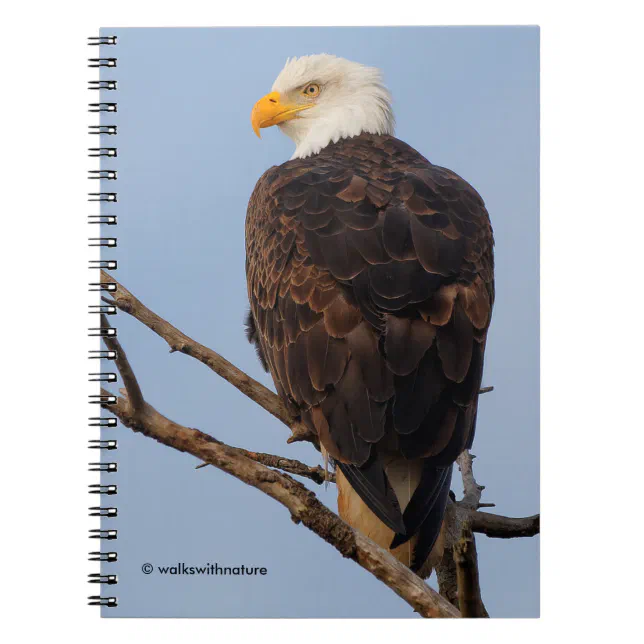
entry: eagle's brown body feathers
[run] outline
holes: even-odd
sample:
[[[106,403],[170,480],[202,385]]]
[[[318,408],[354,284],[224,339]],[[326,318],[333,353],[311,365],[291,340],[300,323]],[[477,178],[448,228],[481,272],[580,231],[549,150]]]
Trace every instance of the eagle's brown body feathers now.
[[[338,465],[339,508],[342,518],[395,553],[403,562],[421,572],[438,537],[450,484],[452,463],[473,438],[486,337],[493,301],[493,239],[487,211],[478,193],[454,172],[433,165],[409,146],[391,136],[364,134],[326,146],[319,154],[271,168],[260,178],[250,200],[246,224],[247,275],[250,304],[250,333],[283,401],[313,430]]]

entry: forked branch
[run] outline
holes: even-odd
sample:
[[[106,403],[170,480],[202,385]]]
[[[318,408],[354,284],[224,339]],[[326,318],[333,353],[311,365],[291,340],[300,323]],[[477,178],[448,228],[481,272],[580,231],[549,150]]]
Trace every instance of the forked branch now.
[[[117,397],[116,403],[103,406],[118,417],[124,425],[178,450],[190,453],[205,462],[200,467],[211,464],[270,496],[288,509],[294,521],[300,522],[336,548],[344,556],[352,559],[392,589],[424,617],[461,617],[454,606],[457,581],[462,585],[470,610],[488,616],[480,599],[475,543],[472,532],[479,532],[491,537],[505,538],[533,536],[539,532],[539,515],[523,518],[513,518],[477,511],[491,504],[480,503],[483,486],[477,485],[472,472],[472,456],[466,451],[459,458],[465,492],[463,500],[449,505],[447,551],[438,572],[441,594],[448,597],[448,601],[435,592],[389,553],[346,524],[318,500],[315,494],[283,472],[305,477],[317,483],[334,480],[333,476],[320,467],[312,467],[293,459],[231,447],[198,430],[185,427],[168,419],[146,403],[136,378],[122,346],[113,335],[104,338],[107,348],[116,352],[115,361],[125,386],[124,397]],[[317,437],[292,415],[278,396],[214,351],[192,339],[148,308],[109,274],[102,271],[102,282],[113,285],[112,299],[103,299],[141,322],[167,342],[172,352],[177,351],[196,358],[290,428],[291,435],[287,442],[306,440],[317,446]],[[463,533],[458,559],[452,557],[452,547],[456,556],[456,530]],[[102,318],[103,327],[110,327],[107,318]],[[488,393],[493,387],[485,387],[479,393]]]
[[[271,469],[249,458],[239,450],[229,446],[198,430],[183,426],[168,419],[147,403],[135,414],[128,398],[118,396],[115,404],[103,406],[118,417],[123,425],[152,438],[163,444],[183,452],[189,453],[263,492],[287,508],[296,524],[300,522],[331,545],[345,557],[352,559],[394,591],[423,617],[460,617],[458,611],[389,553],[359,532],[354,530],[321,503],[313,492],[287,475]],[[109,395],[108,391],[102,390],[103,395]]]
[[[172,421],[161,414],[144,400],[140,387],[122,345],[112,336],[105,336],[106,346],[117,353],[115,362],[125,385],[125,397],[116,396],[116,403],[101,405],[119,418],[122,424],[177,450],[189,453],[263,492],[288,509],[293,520],[304,525],[334,547],[345,557],[352,559],[388,586],[424,617],[460,617],[458,611],[389,553],[345,523],[318,500],[315,494],[303,485],[286,474],[270,469],[257,460],[270,460],[275,466],[308,467],[296,461],[285,463],[277,457],[234,448],[196,429],[186,427]],[[102,319],[104,328],[109,328],[108,320]],[[104,396],[111,395],[105,390],[101,391]],[[322,468],[318,475],[324,475]]]

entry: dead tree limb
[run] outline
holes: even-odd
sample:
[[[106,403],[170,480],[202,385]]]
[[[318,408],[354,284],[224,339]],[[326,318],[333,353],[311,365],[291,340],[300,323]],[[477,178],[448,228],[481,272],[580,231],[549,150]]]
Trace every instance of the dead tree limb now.
[[[114,361],[123,381],[132,409],[132,414],[136,414],[144,407],[144,400],[142,392],[134,372],[120,343],[116,336],[104,335],[103,340],[107,348],[115,353]],[[106,316],[101,314],[101,325],[103,329],[112,329]]]
[[[507,538],[530,537],[537,535],[540,531],[540,516],[539,514],[528,517],[520,518],[507,517],[490,513],[474,511],[469,510],[467,516],[473,532],[484,534],[489,537],[507,539]]]
[[[474,478],[473,469],[473,461],[476,457],[469,452],[469,450],[464,450],[457,459],[457,463],[461,473],[464,490],[464,494],[463,498],[459,503],[460,506],[470,509],[477,510],[480,506],[480,499],[485,486],[479,485]]]
[[[423,617],[460,617],[458,611],[405,566],[375,543],[345,523],[318,500],[315,494],[289,476],[271,469],[247,457],[237,449],[231,447],[196,429],[185,427],[168,419],[147,403],[135,414],[128,398],[118,397],[114,404],[103,406],[119,418],[122,424],[179,451],[189,453],[263,492],[288,509],[293,520],[304,525],[331,545],[345,557],[352,559],[394,591]],[[102,390],[103,395],[111,395],[106,390]]]
[[[101,281],[114,285],[116,290],[111,292],[111,298],[106,300],[141,322],[166,341],[172,351],[179,351],[200,361],[289,427],[292,433],[287,442],[308,441],[316,443],[309,430],[301,423],[293,419],[289,412],[277,395],[245,373],[214,351],[194,340],[152,311],[107,272],[101,270]],[[460,524],[466,519],[470,519],[472,530],[497,538],[531,537],[539,533],[539,515],[523,518],[513,518],[475,511],[486,504],[480,504],[480,491],[476,491],[473,479],[471,460],[474,456],[468,455],[469,460],[465,461],[466,477],[472,477],[473,485],[468,484],[477,501],[477,506],[469,511],[470,503],[458,503],[458,515]],[[294,466],[297,471],[292,471],[285,467],[280,469],[304,476],[307,466],[295,461]],[[119,354],[119,345],[115,338],[108,338],[112,343],[111,348]],[[278,456],[265,455],[282,463],[288,467],[288,460]],[[309,478],[317,483],[324,482],[314,473]],[[479,393],[488,393],[495,387],[483,387]],[[329,481],[335,479],[331,473]],[[127,388],[128,380],[124,379]],[[459,466],[464,462],[460,459]]]
[[[116,337],[104,337],[107,346],[117,354],[116,363],[124,382],[126,398],[118,398],[117,403],[106,407],[118,416],[125,425],[176,449],[190,453],[222,470],[263,491],[289,509],[295,522],[300,521],[346,556],[352,558],[400,595],[423,616],[460,617],[450,602],[457,606],[458,567],[452,554],[457,541],[456,533],[467,524],[469,530],[500,538],[529,537],[539,533],[539,515],[522,518],[513,518],[477,511],[482,507],[494,506],[480,501],[483,486],[477,485],[472,472],[472,455],[465,451],[459,458],[465,493],[462,502],[450,502],[446,554],[437,570],[441,592],[447,601],[437,594],[387,552],[350,527],[318,501],[314,494],[285,474],[264,467],[270,467],[308,478],[318,484],[335,478],[320,467],[311,467],[293,459],[230,447],[203,433],[174,423],[163,416],[146,403],[124,351]],[[319,448],[316,436],[298,420],[294,418],[278,396],[214,351],[194,340],[152,311],[110,275],[102,270],[101,281],[114,285],[112,299],[102,298],[141,322],[168,343],[171,352],[179,351],[200,361],[290,428],[292,433],[287,442],[309,441]],[[246,466],[231,457],[231,453],[261,469],[249,477]],[[478,589],[478,571],[474,538],[472,534],[473,547],[465,550],[474,558],[476,583],[469,581]],[[481,394],[493,391],[493,386],[480,389]],[[347,550],[345,537],[348,533],[352,544]],[[481,601],[478,612],[487,614]],[[109,327],[107,319],[103,317],[103,327]],[[304,498],[315,499],[309,502],[302,503]],[[339,540],[331,535],[345,535]]]
[[[458,592],[458,604],[462,617],[480,617],[487,618],[489,615],[482,601],[479,580],[478,562],[475,539],[468,523],[464,523],[461,537],[454,546],[453,555],[456,566],[456,572]]]
[[[492,538],[500,538],[504,539],[536,536],[540,531],[540,515],[516,518],[478,511],[478,508],[488,505],[480,502],[481,494],[484,487],[477,484],[472,471],[472,461],[474,456],[466,452],[459,457],[459,466],[464,479],[464,499],[457,502],[451,501],[448,506],[445,517],[446,542],[443,557],[436,570],[440,594],[459,609],[459,580],[455,558],[457,547],[465,526],[473,533],[480,533]],[[468,555],[467,565],[475,576],[480,600],[480,589],[478,585],[478,561],[475,541],[472,535],[472,547],[460,556]],[[481,600],[479,612],[486,611]],[[463,576],[466,571],[465,567],[461,572],[461,580],[465,581]]]
[[[460,537],[453,545],[453,556],[455,567],[458,596],[458,607],[462,615],[469,617],[489,617],[481,597],[478,561],[475,538],[472,531],[469,519],[459,520],[458,510],[454,513],[455,525],[452,529],[460,529]],[[463,499],[458,503],[459,508],[467,511],[471,514],[476,514],[481,505],[481,496],[485,486],[478,484],[474,477],[473,468],[473,461],[475,457],[468,450],[464,450],[457,459],[462,478],[464,491]]]
[[[458,609],[459,608],[458,597],[458,586],[456,568],[453,551],[453,547],[459,536],[459,527],[462,523],[462,515],[457,515],[458,508],[456,503],[450,498],[445,514],[443,522],[444,540],[444,548],[443,555],[439,563],[436,567],[436,573],[438,584],[440,594]],[[467,512],[464,509],[460,512]]]
[[[278,469],[288,473],[307,478],[318,484],[329,482],[335,482],[335,477],[334,473],[325,471],[326,470],[319,466],[312,467],[295,459],[291,459],[280,456],[247,450],[237,447],[236,449],[250,459],[269,467]],[[210,465],[209,463],[202,463],[195,468],[198,469]]]
[[[476,616],[485,617],[487,613],[480,596],[478,564],[475,541],[470,522],[481,506],[481,497],[484,486],[478,484],[474,477],[472,463],[475,457],[466,449],[458,456],[457,463],[462,477],[464,492],[462,501],[450,503],[446,512],[444,521],[445,541],[445,548],[443,556],[436,570],[440,594],[446,598],[464,614],[463,605],[467,603],[468,616],[474,616],[472,611],[477,612]]]

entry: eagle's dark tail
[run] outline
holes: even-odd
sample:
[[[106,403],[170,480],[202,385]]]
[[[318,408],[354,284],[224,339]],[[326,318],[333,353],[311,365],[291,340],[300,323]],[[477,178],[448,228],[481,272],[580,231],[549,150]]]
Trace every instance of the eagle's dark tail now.
[[[420,482],[403,514],[406,535],[396,534],[390,546],[392,549],[406,542],[417,533],[418,539],[413,550],[413,558],[411,569],[415,572],[419,572],[429,556],[439,536],[450,490],[452,466],[445,468],[438,468],[425,464]]]
[[[398,458],[383,469],[376,459],[361,467],[337,463],[340,476],[338,480],[340,514],[348,522],[384,547],[401,552],[400,547],[409,542],[409,547],[404,549],[404,554],[396,555],[417,573],[422,569],[438,539],[450,489],[452,466],[438,467],[421,460],[413,461]],[[366,505],[371,512],[360,509]],[[379,520],[381,528],[373,520]]]

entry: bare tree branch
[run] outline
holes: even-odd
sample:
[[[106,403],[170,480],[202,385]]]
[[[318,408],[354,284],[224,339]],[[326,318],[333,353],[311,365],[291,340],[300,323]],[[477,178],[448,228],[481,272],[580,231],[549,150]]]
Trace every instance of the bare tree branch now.
[[[458,588],[456,572],[456,565],[453,554],[453,547],[460,535],[459,528],[463,521],[462,516],[467,510],[458,508],[452,497],[454,493],[450,493],[450,498],[444,516],[442,529],[444,533],[444,549],[442,558],[436,567],[436,573],[438,584],[440,594],[458,609]]]
[[[236,447],[236,449],[250,459],[267,466],[281,470],[289,473],[307,478],[318,484],[329,482],[335,482],[335,476],[333,472],[327,471],[320,466],[311,467],[295,459],[291,459],[280,456],[246,450],[242,448]],[[196,467],[196,469],[202,468],[211,464],[203,463]]]
[[[452,605],[458,607],[459,583],[463,584],[467,602],[480,601],[476,608],[467,608],[487,617],[478,586],[478,565],[473,531],[499,538],[528,537],[539,533],[539,516],[513,518],[477,511],[495,505],[479,501],[484,487],[477,484],[472,471],[473,455],[465,451],[458,459],[464,486],[464,496],[461,502],[450,502],[446,517],[447,533],[445,554],[437,570],[441,596],[437,594],[387,552],[350,527],[318,501],[312,492],[285,474],[264,467],[270,467],[308,478],[316,483],[335,480],[334,476],[318,466],[312,467],[293,459],[231,447],[197,430],[186,428],[167,419],[146,403],[124,351],[116,338],[106,336],[106,345],[117,354],[116,362],[124,382],[126,398],[117,398],[117,405],[105,406],[120,418],[125,425],[176,449],[188,452],[205,461],[200,467],[210,464],[263,491],[289,509],[294,520],[302,522],[346,556],[355,560],[400,595],[423,616],[460,617]],[[209,348],[195,341],[149,309],[109,274],[102,270],[102,281],[116,285],[112,300],[104,299],[143,323],[168,343],[171,352],[179,351],[200,361],[289,427],[292,433],[287,442],[310,441],[319,449],[317,437],[291,414],[279,397]],[[493,391],[493,387],[480,388],[481,394]],[[110,326],[104,315],[101,322],[106,329]],[[467,531],[460,540],[458,536],[465,527]],[[460,557],[461,568],[454,557]]]
[[[485,486],[479,485],[474,478],[472,464],[475,457],[468,450],[464,450],[457,459],[457,463],[461,473],[464,489],[464,494],[463,498],[458,504],[462,506],[476,511],[480,506],[480,499]]]
[[[290,443],[304,440],[313,442],[310,431],[301,423],[294,420],[277,395],[233,365],[220,355],[189,337],[152,311],[109,274],[102,270],[101,280],[115,285],[117,290],[112,293],[113,299],[107,300],[121,310],[131,315],[153,331],[168,343],[172,350],[182,352],[197,359],[233,385],[289,427],[293,433],[286,442]],[[471,524],[474,532],[481,532],[492,537],[506,538],[526,536],[533,536],[539,532],[539,517],[512,518],[483,513],[476,513],[482,516],[472,517]],[[480,508],[480,491],[476,491],[476,483],[473,479],[471,462],[474,457],[469,455],[459,459],[459,467],[464,463],[468,480],[468,487],[475,496]],[[105,338],[107,347],[117,352],[117,356],[125,355],[117,340]],[[136,378],[123,378],[127,389],[128,383],[136,382]],[[280,459],[285,466],[289,460],[275,455],[274,459]],[[482,393],[493,390],[493,387],[481,388]],[[317,482],[315,475],[307,477]],[[131,398],[134,394],[128,390],[128,394]],[[280,468],[289,471],[288,467]],[[103,321],[104,326],[110,326]],[[301,466],[293,465],[296,469]],[[300,472],[292,471],[295,475]]]
[[[453,555],[456,566],[456,572],[458,592],[458,604],[462,617],[490,617],[481,599],[478,564],[475,539],[467,521],[463,526],[461,537],[455,545],[453,551]]]
[[[440,594],[459,609],[459,592],[457,568],[455,559],[459,536],[466,525],[471,532],[484,534],[489,537],[500,538],[533,537],[540,532],[540,514],[522,518],[514,518],[478,511],[479,508],[491,505],[479,502],[483,487],[476,483],[472,469],[473,456],[468,452],[461,455],[458,460],[464,482],[465,495],[462,501],[458,502],[451,500],[447,508],[444,521],[445,539],[445,550],[441,561],[436,568]],[[478,567],[476,545],[472,537],[473,547],[467,551],[468,563],[478,581]],[[486,609],[481,600],[482,612]]]
[[[103,406],[121,420],[122,424],[177,450],[189,453],[263,492],[287,508],[296,524],[300,522],[331,545],[345,557],[352,559],[394,591],[423,617],[460,617],[457,610],[388,552],[345,523],[318,500],[315,494],[289,476],[276,471],[250,459],[238,450],[229,446],[198,430],[182,426],[170,420],[146,403],[135,416],[129,398],[117,397],[116,403]],[[104,388],[103,395],[110,395]]]
[[[279,397],[263,385],[252,378],[214,351],[194,340],[152,311],[109,274],[101,270],[101,281],[115,285],[116,289],[110,293],[113,299],[108,301],[119,309],[131,315],[153,331],[169,344],[171,352],[177,351],[195,358],[204,364],[289,427],[293,434],[290,441],[305,440],[316,442],[310,431],[301,423],[294,419]]]
[[[468,518],[473,532],[484,534],[489,537],[508,539],[506,538],[528,537],[532,537],[540,533],[540,515],[538,514],[529,517],[521,518],[513,518],[484,512],[468,511]]]
[[[439,588],[439,593],[456,608],[459,609],[458,590],[458,583],[456,569],[456,564],[454,558],[454,552],[453,548],[445,548],[442,559],[440,563],[436,568],[437,579]]]
[[[495,504],[481,503],[480,499],[485,486],[478,484],[473,473],[473,461],[476,457],[466,450],[459,455],[457,461],[462,477],[464,489],[463,499],[456,504],[461,525],[467,522],[473,532],[481,533],[491,537],[501,538],[532,537],[540,532],[540,515],[535,515],[523,518],[512,518],[490,513],[476,511],[480,508],[493,506]]]
[[[142,392],[138,382],[125,353],[119,341],[116,336],[105,335],[102,339],[108,349],[115,352],[115,356],[114,360],[123,381],[134,414],[138,413],[144,406],[144,400]],[[102,328],[108,329],[112,328],[109,323],[107,316],[101,313],[101,324]]]
[[[464,519],[457,511],[453,514],[454,522],[451,527],[452,533],[460,527],[460,537],[457,542],[452,541],[453,555],[454,560],[458,593],[458,607],[462,615],[470,617],[489,617],[482,600],[480,591],[478,562],[476,544],[469,520]],[[464,493],[463,499],[458,503],[458,507],[471,513],[476,514],[481,504],[481,495],[485,488],[477,483],[474,477],[472,464],[475,456],[465,449],[459,456],[457,460],[463,481]]]

